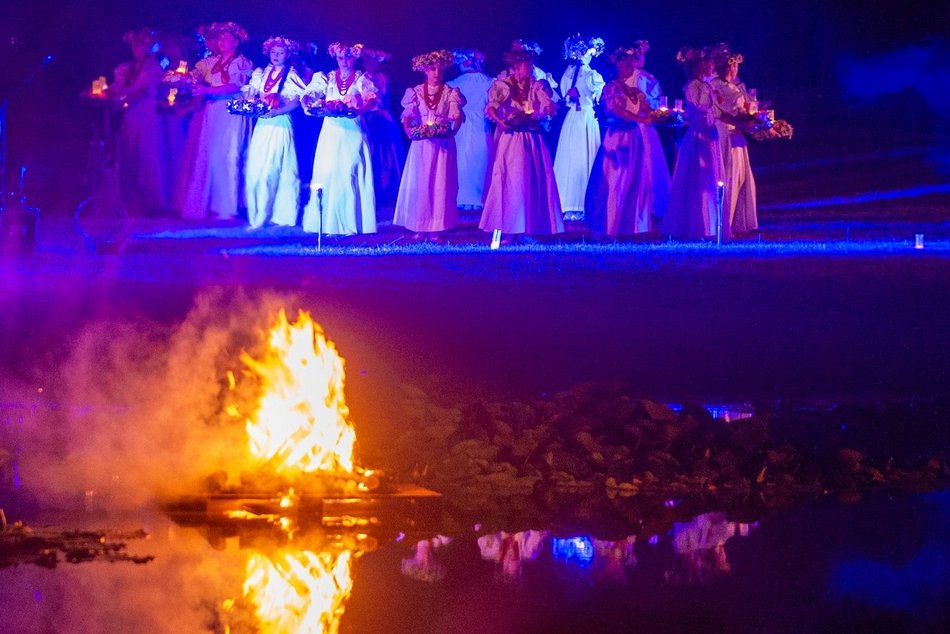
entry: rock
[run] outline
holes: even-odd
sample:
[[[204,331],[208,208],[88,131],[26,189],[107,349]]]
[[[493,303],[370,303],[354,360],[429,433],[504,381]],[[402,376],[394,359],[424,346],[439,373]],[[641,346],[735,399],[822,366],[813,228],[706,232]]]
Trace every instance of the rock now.
[[[640,407],[649,419],[656,421],[675,421],[677,417],[676,413],[666,405],[648,400],[644,400],[640,402]]]
[[[592,470],[585,461],[579,458],[572,453],[561,449],[554,449],[545,454],[545,461],[553,470],[566,472],[577,478],[581,478],[589,476],[592,472]]]

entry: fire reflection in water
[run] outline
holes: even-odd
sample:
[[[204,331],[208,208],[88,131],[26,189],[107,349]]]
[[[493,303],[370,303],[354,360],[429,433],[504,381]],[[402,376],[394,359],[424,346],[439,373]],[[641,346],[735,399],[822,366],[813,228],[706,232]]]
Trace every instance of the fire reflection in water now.
[[[338,536],[325,536],[318,542],[312,539],[306,540],[307,545],[295,548],[288,544],[276,549],[253,549],[247,559],[242,598],[225,600],[222,605],[227,633],[238,634],[242,632],[332,634],[337,632],[353,587],[352,567],[356,557],[375,548],[376,540],[363,534]]]

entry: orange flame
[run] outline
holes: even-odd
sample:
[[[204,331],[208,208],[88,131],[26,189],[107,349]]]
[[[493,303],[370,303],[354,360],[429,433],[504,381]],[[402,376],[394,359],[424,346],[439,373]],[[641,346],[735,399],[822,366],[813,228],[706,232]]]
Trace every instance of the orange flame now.
[[[345,550],[337,554],[326,552],[317,553],[304,550],[292,552],[281,552],[272,558],[255,552],[248,560],[243,593],[254,606],[260,625],[260,631],[267,633],[287,632],[336,634],[352,589],[351,561],[353,552]]]
[[[262,360],[256,360],[245,353],[241,358],[259,379],[262,391],[257,407],[246,423],[251,454],[279,475],[291,476],[322,471],[354,472],[355,431],[348,419],[349,412],[344,399],[344,363],[332,343],[328,342],[321,327],[304,311],[299,311],[296,323],[290,324],[282,309],[268,336],[268,346]]]

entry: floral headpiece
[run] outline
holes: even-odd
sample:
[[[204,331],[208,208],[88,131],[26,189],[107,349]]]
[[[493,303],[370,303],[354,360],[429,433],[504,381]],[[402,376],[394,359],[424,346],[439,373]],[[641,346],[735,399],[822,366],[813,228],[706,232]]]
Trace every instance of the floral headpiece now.
[[[735,64],[739,64],[743,63],[744,59],[743,55],[733,52],[728,43],[720,43],[712,48],[711,54],[717,68],[723,68]]]
[[[341,56],[360,58],[363,52],[364,46],[362,43],[332,42],[327,49],[330,56],[335,58]]]
[[[389,61],[392,57],[391,53],[380,49],[374,49],[364,48],[362,51],[362,57],[373,59],[379,62]]]
[[[543,50],[537,42],[531,40],[517,39],[512,42],[510,51],[512,52],[523,51],[533,53],[533,55],[537,57],[542,54]]]
[[[698,48],[685,47],[677,51],[676,60],[682,64],[683,64],[702,59],[707,55],[705,51]]]
[[[617,48],[609,56],[610,60],[615,64],[626,58],[636,56],[640,54],[641,49],[635,44],[634,46]]]
[[[480,51],[473,49],[454,49],[453,52],[455,64],[461,66],[468,65],[472,65],[480,69],[485,60],[484,54]]]
[[[142,29],[128,31],[123,36],[123,42],[130,45],[137,44],[151,45],[155,43],[157,39],[157,35],[156,31],[150,28],[140,28]]]
[[[605,44],[603,38],[586,38],[578,34],[569,37],[565,40],[563,48],[563,55],[565,59],[572,60],[580,60],[585,56],[589,54],[596,57],[602,54],[605,49]]]
[[[424,54],[416,56],[412,59],[412,70],[422,72],[429,68],[434,68],[444,69],[454,64],[454,55],[449,50],[441,49]]]
[[[533,64],[536,60],[537,54],[532,51],[526,50],[512,50],[505,53],[503,57],[505,64],[510,67],[523,62],[528,62]]]
[[[276,47],[283,47],[286,51],[288,55],[293,55],[299,53],[301,46],[297,41],[281,36],[275,36],[267,39],[263,44],[262,50],[265,55],[269,55],[272,49]]]
[[[205,37],[216,37],[226,33],[230,34],[236,38],[239,42],[244,42],[248,40],[248,33],[244,28],[235,22],[229,21],[230,22],[214,23],[208,29]]]
[[[644,54],[650,50],[650,44],[648,40],[636,40],[633,44],[633,48],[637,48],[642,56]]]

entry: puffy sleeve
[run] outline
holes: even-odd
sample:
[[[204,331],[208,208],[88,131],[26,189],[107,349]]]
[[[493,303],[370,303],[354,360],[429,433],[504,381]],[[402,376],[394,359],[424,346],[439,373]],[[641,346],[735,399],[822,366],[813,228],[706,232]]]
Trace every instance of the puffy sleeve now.
[[[293,99],[301,97],[306,90],[306,86],[294,67],[290,67],[288,71],[288,77],[281,92],[281,96],[288,99]]]
[[[639,113],[642,101],[638,99],[635,101],[629,98],[623,88],[618,82],[614,81],[606,85],[603,91],[602,99],[606,108],[610,113],[628,120],[631,119],[631,114],[635,114]]]
[[[587,77],[588,85],[592,98],[595,102],[600,100],[603,91],[605,87],[605,81],[602,75],[596,70],[591,69]]]
[[[709,125],[714,124],[716,119],[718,119],[721,113],[712,90],[705,82],[694,80],[687,85],[685,92],[685,97],[688,105],[698,112],[699,116],[704,116]]]
[[[460,123],[464,120],[463,107],[466,103],[465,99],[458,88],[450,87],[447,97],[448,107],[448,118],[457,122]]]
[[[210,71],[211,65],[209,61],[210,58],[203,58],[197,62],[191,72],[192,76],[196,82],[201,82],[206,84],[210,83]]]
[[[263,90],[264,76],[264,69],[260,68],[256,68],[251,75],[250,79],[244,91],[252,95],[260,94]]]
[[[228,70],[231,81],[230,83],[240,86],[247,84],[253,71],[253,63],[245,57],[239,56],[231,62]]]
[[[328,86],[328,79],[326,74],[322,72],[316,72],[312,77],[310,81],[305,88],[305,93],[309,95],[318,96],[323,99],[326,94]]]
[[[376,87],[370,78],[365,73],[360,75],[357,79],[354,87],[361,100],[362,107],[367,110],[371,110],[376,108],[378,104],[378,92]],[[349,95],[343,99],[348,101]]]
[[[418,95],[415,89],[411,87],[406,90],[401,102],[403,111],[400,117],[401,121],[417,121],[421,119]]]
[[[534,84],[533,92],[533,100],[537,106],[537,111],[540,115],[548,117],[556,115],[557,108],[551,87],[548,82],[543,81],[539,81]]]
[[[506,82],[502,80],[496,80],[491,85],[488,92],[488,101],[486,105],[486,112],[492,109],[496,109],[508,101],[510,97],[510,88]]]

